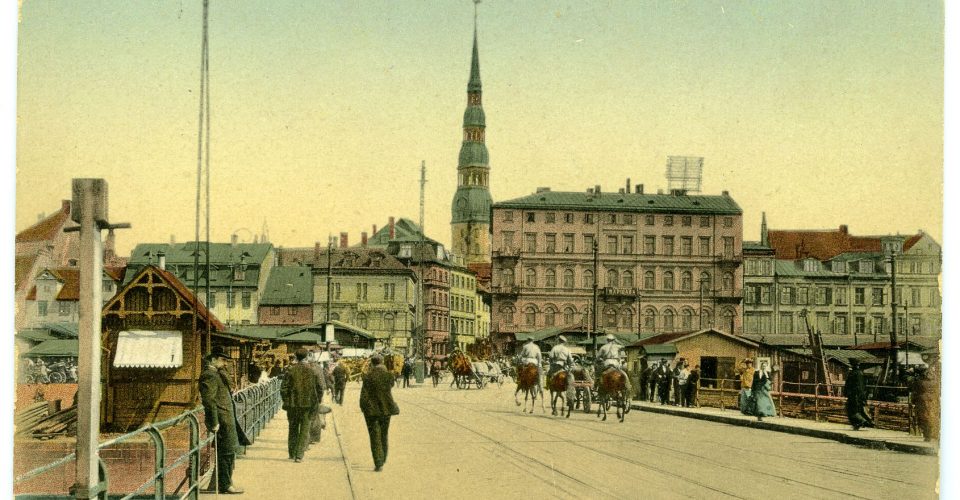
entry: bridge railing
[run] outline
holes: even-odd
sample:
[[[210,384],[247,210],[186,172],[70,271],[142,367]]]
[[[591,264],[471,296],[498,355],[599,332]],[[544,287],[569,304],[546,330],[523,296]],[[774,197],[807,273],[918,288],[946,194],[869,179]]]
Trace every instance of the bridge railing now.
[[[153,474],[131,492],[121,492],[122,499],[153,497],[157,500],[171,498],[167,483],[172,471],[186,464],[185,476],[172,494],[172,498],[186,499],[198,499],[201,480],[213,474],[213,467],[207,467],[206,474],[200,475],[201,452],[214,441],[214,433],[201,438],[202,406],[198,406],[171,419],[152,423],[126,434],[99,443],[98,450],[103,450],[122,443],[140,441],[146,436],[153,445],[154,457]],[[266,383],[250,386],[234,394],[238,421],[252,441],[281,407],[280,396],[280,378],[275,378]],[[162,432],[186,423],[189,428],[189,443],[185,452],[167,462],[167,443]],[[16,477],[14,482],[15,486],[76,461],[76,453],[70,453],[62,458],[24,473]],[[100,483],[97,487],[99,498],[108,498],[109,482],[106,464],[100,458]],[[187,488],[182,495],[176,496],[181,485]],[[20,496],[33,496],[27,492],[16,492]],[[43,494],[44,498],[56,498],[57,495]],[[118,496],[111,493],[110,498]],[[148,493],[152,487],[152,496]]]

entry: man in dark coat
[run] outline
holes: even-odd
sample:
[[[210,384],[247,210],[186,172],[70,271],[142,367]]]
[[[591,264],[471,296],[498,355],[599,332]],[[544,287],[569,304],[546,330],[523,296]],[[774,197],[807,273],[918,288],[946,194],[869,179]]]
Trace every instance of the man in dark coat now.
[[[407,388],[410,384],[410,377],[413,371],[413,362],[409,358],[405,358],[403,364],[401,371],[401,374],[403,378],[403,383],[402,387]]]
[[[304,349],[298,349],[295,354],[297,362],[287,368],[283,377],[281,385],[281,395],[283,403],[283,408],[286,412],[289,426],[288,433],[288,452],[289,458],[301,463],[310,438],[310,430],[311,422],[315,413],[318,409],[323,388],[319,377],[305,362],[308,352]]]
[[[334,385],[333,394],[333,401],[342,406],[343,402],[343,397],[348,376],[347,369],[343,363],[338,361],[333,370]]]
[[[322,431],[326,425],[326,419],[325,414],[319,410],[322,405],[323,395],[327,388],[326,379],[326,371],[323,367],[320,362],[312,360],[305,363],[309,368],[314,371],[320,381],[321,389],[318,394],[318,410],[314,412],[311,422],[310,433],[310,444],[320,442]]]
[[[665,360],[661,362],[661,366],[659,371],[658,388],[658,393],[660,404],[665,405],[669,403],[669,399],[671,387],[673,384],[673,374],[666,361]]]
[[[651,403],[658,399],[657,398],[659,383],[661,375],[660,365],[659,362],[653,366],[648,377],[649,384],[648,395],[648,399]]]
[[[216,486],[218,493],[239,494],[244,491],[232,484],[232,476],[237,448],[241,445],[251,444],[238,425],[225,361],[230,358],[220,346],[215,346],[211,354],[205,358],[206,366],[199,378],[199,391],[202,404],[204,408],[205,422],[208,432],[216,434],[217,468],[217,482]]]
[[[360,397],[360,408],[364,416],[369,435],[372,455],[376,471],[381,471],[387,457],[388,447],[388,432],[391,416],[399,414],[399,409],[393,399],[391,391],[394,381],[393,375],[384,367],[382,358],[378,355],[374,355],[370,360],[371,367],[368,373],[364,374]]]
[[[697,406],[697,397],[699,388],[700,372],[700,366],[696,365],[693,370],[691,370],[687,381],[685,397],[686,402],[685,406],[689,407],[693,407]]]
[[[865,376],[861,370],[857,359],[850,358],[850,367],[845,384],[844,393],[847,399],[846,404],[846,411],[848,419],[854,430],[858,430],[862,427],[874,427],[872,419],[868,416],[864,410],[867,400],[867,394]]]

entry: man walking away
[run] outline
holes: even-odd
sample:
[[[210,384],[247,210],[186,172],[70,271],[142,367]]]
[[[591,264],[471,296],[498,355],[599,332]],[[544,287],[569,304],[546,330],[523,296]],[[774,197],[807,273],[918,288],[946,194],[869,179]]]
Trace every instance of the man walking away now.
[[[305,362],[308,352],[304,349],[298,349],[295,354],[296,362],[287,368],[281,384],[281,395],[283,403],[283,408],[286,412],[289,426],[288,435],[288,457],[296,462],[301,462],[310,438],[310,427],[314,414],[318,409],[323,388],[319,376]]]
[[[858,430],[862,427],[874,427],[874,423],[864,410],[867,400],[867,395],[865,377],[859,366],[859,360],[850,357],[850,370],[846,379],[844,391],[846,398],[846,411],[848,419],[854,430]]]
[[[320,441],[322,432],[326,425],[326,421],[325,412],[319,411],[322,408],[328,408],[322,405],[323,395],[327,388],[326,379],[326,370],[319,361],[312,359],[305,364],[317,375],[320,382],[321,389],[318,393],[318,402],[317,411],[315,411],[311,420],[310,431],[310,444],[316,443]]]
[[[403,387],[406,388],[410,386],[410,377],[413,370],[413,363],[409,358],[405,358],[403,363],[401,376],[403,377]]]
[[[699,387],[700,373],[700,366],[696,365],[690,372],[688,379],[687,378],[686,392],[685,396],[686,402],[685,406],[690,407],[698,407],[697,399]]]
[[[217,462],[216,466],[217,482],[217,492],[227,494],[242,494],[243,490],[233,485],[232,480],[236,450],[241,444],[246,445],[250,444],[245,435],[239,432],[225,361],[230,358],[220,346],[214,346],[211,354],[205,358],[206,366],[199,378],[199,393],[204,410],[205,422],[208,432],[216,434]]]
[[[439,360],[434,360],[431,367],[431,375],[434,387],[438,386],[440,378],[441,364]]]
[[[399,414],[399,409],[392,396],[393,376],[383,365],[383,359],[378,355],[374,355],[370,360],[371,367],[368,373],[364,374],[360,397],[360,408],[364,416],[369,436],[372,455],[376,471],[381,471],[386,460],[388,451],[388,433],[391,416]]]
[[[659,372],[658,387],[658,395],[661,406],[669,403],[669,395],[673,380],[672,373],[669,367],[667,360],[662,360]]]
[[[333,398],[337,404],[342,405],[343,403],[343,397],[348,376],[347,370],[342,362],[338,361],[333,370],[334,385]]]

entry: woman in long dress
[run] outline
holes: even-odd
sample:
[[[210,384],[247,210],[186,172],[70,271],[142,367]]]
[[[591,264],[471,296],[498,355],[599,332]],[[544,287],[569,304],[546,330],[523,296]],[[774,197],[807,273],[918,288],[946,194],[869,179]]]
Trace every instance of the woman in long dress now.
[[[764,416],[776,416],[776,409],[770,393],[772,386],[772,381],[767,361],[762,361],[759,368],[754,373],[751,393],[752,407],[752,414],[757,416],[758,421],[762,421]]]

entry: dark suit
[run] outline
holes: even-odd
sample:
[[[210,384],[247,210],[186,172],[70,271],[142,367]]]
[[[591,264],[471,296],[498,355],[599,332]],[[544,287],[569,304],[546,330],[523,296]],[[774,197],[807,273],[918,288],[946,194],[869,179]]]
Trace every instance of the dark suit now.
[[[287,413],[289,427],[288,434],[288,450],[289,458],[302,459],[310,438],[310,428],[313,417],[318,408],[323,389],[319,376],[306,364],[301,362],[293,365],[287,369],[281,384],[281,395],[283,402],[283,408]]]
[[[346,368],[341,363],[337,363],[333,371],[334,384],[333,397],[335,402],[341,405],[343,404],[343,397],[348,375]]]
[[[222,492],[231,486],[236,450],[241,444],[246,445],[251,444],[237,424],[235,408],[230,387],[228,375],[225,370],[219,370],[208,364],[201,374],[198,381],[201,401],[204,408],[205,422],[208,430],[218,425],[217,438],[217,445],[218,489]]]
[[[388,430],[391,416],[399,414],[399,409],[393,399],[391,391],[394,381],[393,375],[382,365],[371,367],[369,372],[363,376],[363,382],[360,395],[360,407],[365,419],[370,439],[371,450],[375,466],[380,468],[385,462],[388,450]]]
[[[873,421],[864,410],[868,397],[865,378],[863,372],[857,367],[850,370],[845,383],[844,394],[847,398],[845,407],[849,422],[853,427],[855,431],[862,427],[873,427]]]

